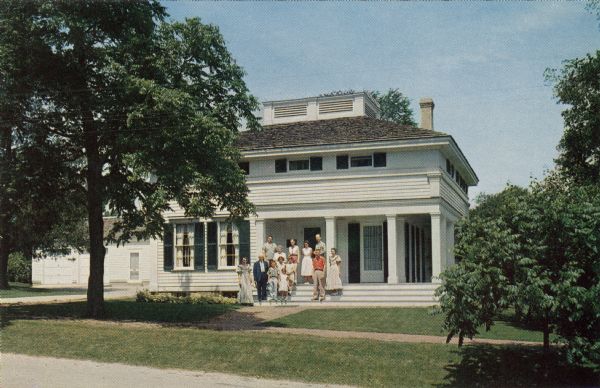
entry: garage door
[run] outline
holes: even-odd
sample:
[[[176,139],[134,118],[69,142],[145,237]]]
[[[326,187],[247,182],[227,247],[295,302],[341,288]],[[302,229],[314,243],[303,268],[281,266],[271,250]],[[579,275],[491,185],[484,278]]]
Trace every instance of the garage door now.
[[[70,258],[49,258],[44,261],[43,284],[69,284],[76,283],[78,279],[77,272],[77,263],[76,259]]]

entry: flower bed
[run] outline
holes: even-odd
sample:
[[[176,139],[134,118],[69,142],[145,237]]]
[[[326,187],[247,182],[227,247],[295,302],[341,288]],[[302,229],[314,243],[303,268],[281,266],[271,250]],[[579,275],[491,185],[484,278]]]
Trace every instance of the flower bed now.
[[[136,302],[155,303],[193,304],[225,304],[230,305],[237,304],[238,300],[235,298],[225,297],[219,294],[213,293],[204,293],[200,292],[196,293],[192,293],[188,296],[178,296],[168,293],[152,293],[147,290],[142,290],[137,293],[136,298]]]

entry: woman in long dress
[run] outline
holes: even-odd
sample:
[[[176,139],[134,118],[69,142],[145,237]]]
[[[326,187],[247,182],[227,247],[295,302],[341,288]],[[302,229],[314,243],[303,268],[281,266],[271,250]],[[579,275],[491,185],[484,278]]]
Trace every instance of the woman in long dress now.
[[[301,270],[301,274],[304,279],[304,284],[309,284],[309,279],[312,279],[313,272],[312,257],[313,250],[309,245],[309,241],[304,241],[304,246],[302,249],[303,258],[302,259]]]
[[[341,269],[341,258],[337,253],[335,248],[331,248],[331,252],[327,262],[328,266],[326,282],[326,290],[331,291],[335,294],[343,288],[341,279],[340,275]]]
[[[241,264],[237,266],[236,271],[238,275],[240,289],[238,295],[238,300],[240,304],[245,305],[253,305],[253,299],[252,288],[253,280],[252,269],[248,262],[247,258],[243,257],[241,260]]]
[[[297,266],[299,255],[299,248],[296,243],[296,239],[291,239],[290,242],[291,246],[288,249],[289,254],[288,256],[288,260],[286,264],[286,271],[288,278],[289,287],[289,291],[293,291],[292,290],[296,283],[296,278]]]

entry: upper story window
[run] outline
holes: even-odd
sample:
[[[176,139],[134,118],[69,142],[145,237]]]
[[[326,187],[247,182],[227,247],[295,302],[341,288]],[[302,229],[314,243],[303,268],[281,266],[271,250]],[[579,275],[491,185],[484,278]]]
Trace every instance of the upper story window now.
[[[300,171],[304,170],[317,171],[321,171],[323,168],[322,157],[311,157],[307,159],[290,160],[289,162],[287,159],[279,159],[275,160],[275,173],[284,173],[288,171]]]
[[[310,163],[309,159],[305,159],[301,160],[290,160],[289,163],[289,170],[291,171],[304,170],[309,170],[310,164]]]
[[[362,156],[354,156],[350,157],[350,166],[353,167],[363,167],[372,166],[372,155],[366,155]]]
[[[250,163],[248,162],[241,162],[238,164],[241,170],[242,169],[244,171],[245,175],[249,175],[250,171]]]
[[[468,185],[461,175],[460,174],[455,168],[454,166],[449,159],[446,159],[446,170],[450,177],[454,179],[455,181],[459,186],[465,193],[468,193]]]
[[[387,153],[373,153],[375,154],[367,155],[352,156],[346,155],[336,155],[336,169],[347,169],[350,167],[386,167],[387,163]]]

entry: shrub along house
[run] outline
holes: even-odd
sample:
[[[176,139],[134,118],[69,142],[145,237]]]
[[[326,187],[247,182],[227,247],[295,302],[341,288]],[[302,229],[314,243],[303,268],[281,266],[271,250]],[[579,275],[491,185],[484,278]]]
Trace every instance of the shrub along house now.
[[[366,93],[344,95],[264,102],[263,130],[259,132],[241,132],[238,141],[242,154],[241,166],[247,173],[250,200],[255,204],[257,215],[239,223],[227,224],[226,214],[218,213],[211,219],[189,219],[175,203],[166,215],[167,225],[163,241],[149,241],[150,251],[145,251],[139,261],[150,291],[190,292],[199,291],[233,292],[238,290],[237,277],[234,270],[241,256],[249,256],[254,263],[267,235],[272,235],[275,243],[286,246],[292,238],[314,242],[314,234],[320,233],[328,248],[335,247],[342,258],[342,280],[345,285],[343,295],[329,298],[341,302],[384,304],[428,305],[434,303],[433,293],[439,273],[455,261],[452,252],[455,222],[469,211],[468,187],[477,184],[478,178],[451,135],[433,131],[433,100],[421,99],[421,129],[380,120],[378,104]],[[299,302],[310,301],[310,286],[299,285],[291,300]],[[111,251],[120,255],[119,249],[129,249],[133,255],[140,245],[136,243]],[[107,273],[112,262],[110,247],[107,258]],[[122,265],[129,263],[124,253]]]

